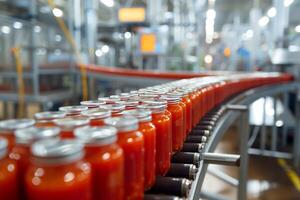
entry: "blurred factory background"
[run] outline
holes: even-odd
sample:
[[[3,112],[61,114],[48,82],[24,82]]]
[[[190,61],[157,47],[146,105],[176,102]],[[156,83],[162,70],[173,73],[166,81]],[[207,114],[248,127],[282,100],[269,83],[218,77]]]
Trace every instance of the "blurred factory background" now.
[[[136,84],[134,80],[113,81],[107,76],[91,74],[92,78],[78,75],[87,73],[83,66],[94,64],[93,68],[118,69],[153,70],[158,73],[165,72],[196,73],[214,70],[265,71],[282,70],[281,65],[298,64],[297,55],[300,44],[300,1],[295,0],[148,0],[37,0],[0,0],[0,53],[1,59],[0,72],[0,100],[5,103],[10,102],[17,102],[24,99],[25,104],[35,102],[42,106],[38,109],[47,110],[52,109],[55,103],[67,100],[74,100],[74,94],[80,99],[81,95],[90,97],[103,96],[115,88],[125,87],[124,82],[128,82],[131,88],[147,85],[152,81],[143,80]],[[88,93],[80,86],[82,81],[90,85]],[[4,106],[4,115],[11,112],[5,111],[10,106]],[[12,108],[17,107],[14,103]]]

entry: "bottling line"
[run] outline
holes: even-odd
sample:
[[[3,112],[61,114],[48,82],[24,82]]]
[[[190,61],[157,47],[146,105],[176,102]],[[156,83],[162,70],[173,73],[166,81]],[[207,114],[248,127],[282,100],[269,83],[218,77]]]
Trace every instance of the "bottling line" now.
[[[271,96],[278,97],[288,92],[297,92],[299,85],[293,81],[293,76],[286,74],[257,72],[255,73],[240,73],[224,76],[204,77],[179,80],[107,97],[99,97],[98,100],[82,101],[80,105],[59,107],[59,111],[36,113],[34,119],[25,119],[5,120],[0,122],[0,142],[2,170],[6,178],[0,180],[0,191],[4,200],[13,199],[76,199],[80,200],[97,199],[188,199],[195,200],[209,194],[202,193],[201,187],[209,164],[229,165],[239,167],[238,190],[237,199],[246,199],[246,190],[248,162],[249,136],[248,112],[250,103],[261,97]],[[240,150],[239,155],[214,153],[216,146],[228,128],[234,121],[239,121],[239,135],[234,139],[239,140]],[[277,150],[278,136],[276,132],[272,132],[272,144],[270,150],[265,147],[266,133],[261,133],[259,150],[262,155],[267,154],[279,157],[283,154],[288,154],[294,161],[295,165],[299,165],[300,152],[297,142],[299,138],[296,133],[293,151],[289,153],[282,153]],[[226,177],[222,176],[224,180],[233,185]]]

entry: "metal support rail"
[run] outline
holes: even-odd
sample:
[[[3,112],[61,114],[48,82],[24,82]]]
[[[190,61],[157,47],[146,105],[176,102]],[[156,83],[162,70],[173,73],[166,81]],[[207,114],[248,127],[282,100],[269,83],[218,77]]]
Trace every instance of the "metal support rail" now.
[[[241,141],[240,145],[241,149],[241,159],[239,187],[238,195],[238,199],[246,199],[246,192],[247,174],[247,170],[248,144],[247,146],[249,132],[248,127],[248,112],[236,112],[236,109],[233,110],[228,108],[215,125],[205,147],[201,153],[209,153],[213,152],[223,136],[228,129],[235,121],[240,114],[242,114],[241,121],[241,126],[246,129],[240,132]],[[256,100],[261,97],[272,96],[278,95],[280,93],[293,92],[297,93],[300,87],[298,83],[292,82],[294,83],[280,84],[269,86],[265,86],[249,90],[240,94],[232,99],[225,104],[228,105],[243,105],[247,107]],[[197,200],[201,198],[201,190],[205,175],[206,175],[208,164],[201,159],[199,166],[197,174],[195,179],[192,184],[188,197],[189,200]],[[299,129],[298,127],[295,137],[294,146],[300,142],[300,138],[298,133]],[[293,159],[299,160],[299,152],[295,146],[294,155]]]

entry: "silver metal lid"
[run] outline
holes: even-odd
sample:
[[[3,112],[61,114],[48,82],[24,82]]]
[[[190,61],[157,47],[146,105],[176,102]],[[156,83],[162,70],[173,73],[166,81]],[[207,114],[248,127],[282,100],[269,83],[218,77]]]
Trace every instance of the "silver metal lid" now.
[[[109,110],[114,113],[119,112],[121,112],[125,110],[125,105],[117,103],[113,104],[100,105],[99,108],[107,110]]]
[[[135,100],[126,100],[128,101],[117,102],[126,106],[124,107],[126,108],[135,108],[139,105],[139,101]]]
[[[35,114],[34,116],[36,120],[52,120],[60,118],[64,118],[66,115],[66,113],[61,111],[50,111],[48,112],[40,112]]]
[[[82,127],[75,129],[74,134],[78,140],[79,139],[82,142],[88,145],[104,145],[111,144],[117,141],[117,130],[115,127],[109,126],[103,126],[99,127],[95,126],[85,126],[83,127]]]
[[[31,119],[9,119],[11,120],[6,120],[0,121],[0,130],[3,131],[13,131],[17,129],[29,127],[34,125],[35,124],[35,120]]]
[[[152,113],[159,113],[164,112],[167,106],[167,105],[162,104],[160,105],[144,104],[137,106],[138,109],[147,109],[151,110]]]
[[[89,109],[88,108],[87,106],[77,105],[79,106],[69,106],[59,107],[59,111],[62,111],[67,113],[68,114],[76,114]]]
[[[7,152],[8,142],[5,138],[0,138],[0,159],[1,159],[6,156]]]
[[[167,96],[162,96],[161,98],[162,100],[166,100],[168,104],[178,104],[176,103],[180,102],[181,98],[177,96],[165,95]]]
[[[135,99],[138,95],[139,94],[127,93],[121,93],[120,95],[120,99],[123,100]]]
[[[59,126],[63,129],[73,129],[80,126],[88,125],[90,121],[88,118],[84,117],[67,117],[69,118],[58,119],[54,120],[54,123]]]
[[[176,97],[183,98],[181,97],[185,96],[185,93],[177,91],[172,91],[174,92],[170,92],[166,94],[167,96]]]
[[[148,122],[152,120],[151,112],[152,114],[151,110],[147,109],[135,109],[133,110],[128,110],[123,112],[124,115],[127,116],[132,116],[138,119],[139,122]]]
[[[130,116],[125,116],[121,117],[118,117],[108,118],[104,120],[104,123],[107,125],[116,127],[118,131],[123,131],[121,132],[129,131],[133,131],[138,129],[138,122],[137,118]]]
[[[107,103],[105,104],[115,104],[116,102],[122,100],[120,98],[116,98],[104,97],[99,97],[98,99],[99,101],[103,101]]]
[[[121,97],[118,95],[112,95],[108,98],[113,99],[119,99]]]
[[[159,100],[149,101],[143,101],[144,104],[156,106],[154,105],[167,105],[168,102],[167,101],[162,99],[157,99]]]
[[[92,109],[85,111],[82,112],[81,115],[89,118],[90,119],[103,119],[111,116],[111,111],[109,110],[98,108],[94,109]]]
[[[99,105],[103,105],[107,103],[105,101],[95,100],[90,100],[88,101],[81,101],[80,104],[84,106],[86,106],[90,108],[95,108],[101,106]]]
[[[83,151],[84,145],[77,140],[73,139],[66,139],[62,140],[58,139],[48,139],[44,140],[41,140],[33,144],[31,148],[32,155],[33,155],[35,159],[38,159],[38,161],[49,164],[64,164],[65,162],[69,162],[81,159],[83,156]]]
[[[36,141],[44,139],[53,138],[58,137],[60,132],[60,128],[56,127],[27,127],[29,128],[19,129],[15,131],[16,143],[19,144],[24,144],[28,145]]]
[[[144,94],[140,94],[139,97],[142,98],[151,98],[155,99],[159,97],[159,95],[154,94],[142,93]]]

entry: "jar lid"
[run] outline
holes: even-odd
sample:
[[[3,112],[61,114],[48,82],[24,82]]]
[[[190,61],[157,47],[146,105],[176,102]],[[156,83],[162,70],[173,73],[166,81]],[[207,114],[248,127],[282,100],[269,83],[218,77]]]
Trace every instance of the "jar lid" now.
[[[54,120],[54,123],[64,129],[73,129],[80,126],[88,125],[90,120],[88,118],[84,117],[67,117],[69,118],[58,119]]]
[[[64,118],[66,115],[66,113],[61,111],[50,111],[48,112],[40,112],[35,114],[34,116],[36,120],[52,120],[60,118]]]
[[[111,111],[109,110],[98,108],[94,109],[92,109],[85,111],[82,112],[81,115],[87,117],[91,119],[99,119],[106,118],[111,116]]]
[[[152,100],[148,101],[148,100],[143,101],[144,104],[151,105],[155,105],[153,106],[158,105],[165,105],[166,106],[168,102],[166,100],[162,99],[158,99],[156,100],[152,101],[154,100],[150,101]]]
[[[7,153],[8,141],[4,138],[0,138],[0,159],[2,159]]]
[[[138,119],[139,122],[147,122],[152,120],[151,112],[152,114],[151,110],[147,109],[135,109],[133,110],[128,110],[123,112],[124,115],[127,116],[132,116]]]
[[[121,111],[125,110],[125,105],[117,103],[113,104],[100,105],[99,108],[107,110],[109,110],[114,113],[117,112],[123,112]]]
[[[79,106],[69,106],[59,107],[59,111],[62,111],[67,113],[68,114],[76,114],[89,109],[88,108],[87,106],[77,105]]]
[[[151,110],[152,113],[160,113],[164,111],[165,111],[165,110],[167,106],[166,104],[160,104],[156,105],[152,104],[143,104],[136,107],[139,109],[147,109]]]
[[[108,98],[113,99],[120,99],[120,96],[118,95],[112,95]]]
[[[132,94],[138,94],[138,91],[137,90],[133,90],[128,93]]]
[[[137,130],[138,128],[138,122],[137,118],[130,116],[124,116],[122,117],[118,117],[108,118],[104,120],[104,122],[106,125],[113,126],[119,131],[125,132],[126,131],[130,131]]]
[[[48,139],[44,140],[41,140],[33,144],[31,148],[31,151],[34,157],[45,163],[52,164],[63,164],[64,162],[77,160],[82,158],[83,156],[83,148],[84,148],[83,144],[78,141],[79,140],[70,139],[66,139],[62,140],[58,139]]]
[[[175,104],[179,102],[180,102],[181,98],[177,96],[167,95],[166,96],[162,96],[161,98],[162,100],[166,100],[168,104]]]
[[[19,129],[15,131],[16,143],[19,144],[30,144],[36,141],[44,139],[53,138],[58,137],[60,132],[60,128],[56,127],[27,127],[29,128]]]
[[[82,127],[75,129],[74,134],[76,137],[78,139],[86,144],[91,145],[104,145],[111,144],[117,141],[117,130],[115,127],[109,126],[86,126]]]
[[[176,97],[177,97],[181,98],[186,95],[185,94],[185,93],[177,91],[172,91],[174,92],[170,92],[165,95],[173,97],[171,96]]]
[[[151,98],[155,99],[159,97],[159,95],[155,94],[150,93],[152,94],[142,93],[144,94],[140,94],[139,97],[142,98]]]
[[[126,100],[128,101],[117,102],[126,106],[124,107],[126,108],[135,108],[139,105],[139,101],[135,100]]]
[[[115,101],[120,101],[120,99],[118,98],[115,99],[107,97],[99,97],[98,100],[101,101],[105,102],[107,104],[114,104],[117,102]]]
[[[90,100],[88,101],[81,101],[80,104],[84,106],[86,106],[90,108],[95,108],[101,106],[99,105],[103,105],[107,103],[105,101],[95,100]]]
[[[121,93],[120,95],[120,99],[123,101],[126,101],[132,99],[136,99],[138,96],[138,94],[125,93]]]
[[[35,120],[31,119],[9,119],[11,120],[6,120],[0,121],[0,130],[5,131],[13,131],[17,129],[24,128],[31,126],[33,126],[35,124]]]

